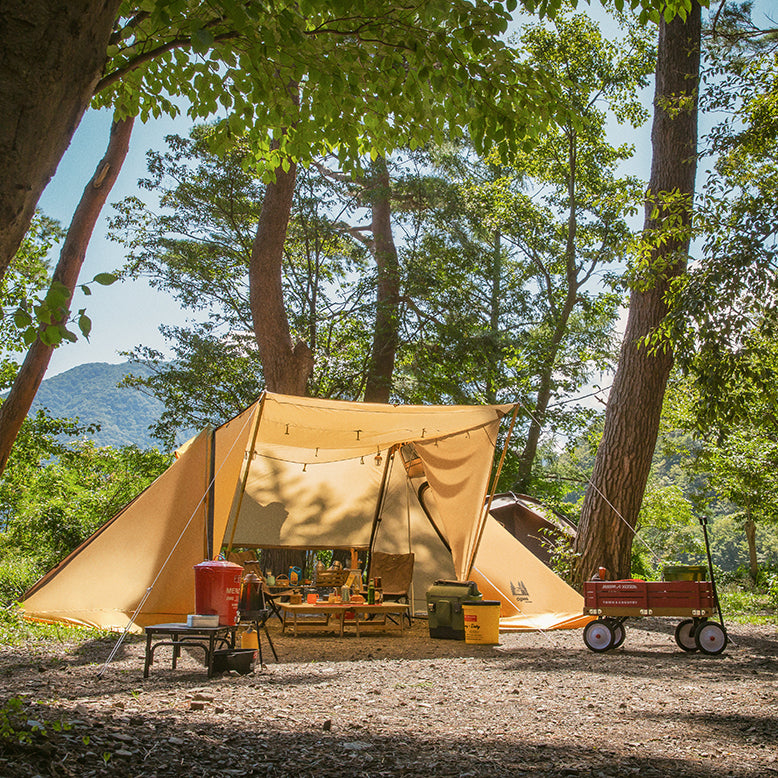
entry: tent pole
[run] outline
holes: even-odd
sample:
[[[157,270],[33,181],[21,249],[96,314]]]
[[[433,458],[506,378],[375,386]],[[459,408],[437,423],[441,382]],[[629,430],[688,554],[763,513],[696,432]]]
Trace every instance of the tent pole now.
[[[378,499],[376,505],[373,521],[368,549],[368,559],[372,561],[373,546],[380,521],[384,502],[389,471],[399,445],[393,444],[388,451],[379,491]],[[366,570],[370,570],[369,569],[366,563]]]
[[[233,524],[227,549],[227,555],[232,551],[234,536],[237,528],[238,518],[244,495],[257,436],[266,396],[267,392],[264,390],[258,403],[258,407],[253,431],[244,472],[242,479],[241,489],[237,501],[234,517]]]
[[[216,440],[216,431],[214,427],[211,431],[209,439],[208,476],[207,506],[206,519],[204,527],[204,559],[213,559],[214,543],[213,535],[214,531],[215,487]]]
[[[487,487],[488,491],[486,497],[488,497],[486,508],[481,521],[476,541],[472,548],[467,568],[466,579],[470,576],[481,541],[497,485],[506,456],[509,443],[511,438],[520,404],[516,403],[514,407],[507,435],[504,444],[501,456],[491,487]]]

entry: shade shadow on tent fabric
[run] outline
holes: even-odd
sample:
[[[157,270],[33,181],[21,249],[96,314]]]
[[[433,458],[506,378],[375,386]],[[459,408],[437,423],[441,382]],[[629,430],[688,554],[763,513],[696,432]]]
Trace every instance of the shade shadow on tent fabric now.
[[[360,546],[393,553],[415,553],[414,596],[418,606],[435,577],[467,576],[485,518],[483,509],[500,421],[514,406],[396,406],[294,397],[265,393],[259,402],[215,431],[194,438],[167,472],[45,577],[26,595],[23,605],[27,617],[62,620],[121,629],[141,601],[144,605],[134,620],[135,628],[159,621],[182,621],[194,608],[194,565],[231,542],[249,547],[284,546],[307,548],[343,548]],[[417,449],[437,512],[434,528],[419,502],[416,483],[405,471],[398,448],[410,443]]]

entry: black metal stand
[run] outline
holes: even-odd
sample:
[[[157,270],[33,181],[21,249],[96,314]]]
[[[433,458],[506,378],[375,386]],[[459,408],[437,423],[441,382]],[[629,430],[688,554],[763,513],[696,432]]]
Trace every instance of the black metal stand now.
[[[240,613],[240,621],[253,624],[257,635],[258,650],[260,666],[264,665],[262,651],[262,643],[260,629],[262,628],[269,644],[276,662],[278,662],[278,657],[267,627],[266,623],[271,613],[270,609],[266,608],[258,611],[248,611]]]
[[[173,648],[172,669],[176,668],[182,647],[196,647],[204,650],[208,677],[212,677],[214,653],[218,645],[223,645],[234,649],[236,627],[223,625],[211,627],[191,627],[184,623],[164,623],[145,627],[146,641],[144,672],[144,678],[148,677],[156,649],[162,646],[169,646]],[[159,637],[170,637],[170,640],[154,640]]]

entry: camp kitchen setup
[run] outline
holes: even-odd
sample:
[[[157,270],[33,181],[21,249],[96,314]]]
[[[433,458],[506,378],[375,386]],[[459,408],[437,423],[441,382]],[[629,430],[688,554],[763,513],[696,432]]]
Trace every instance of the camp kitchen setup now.
[[[551,570],[540,530],[573,533],[528,498],[493,493],[519,406],[400,406],[287,396],[266,392],[247,410],[215,429],[206,429],[180,447],[170,468],[45,576],[22,599],[25,617],[137,633],[147,630],[146,675],[162,643],[173,649],[173,665],[185,641],[203,650],[210,675],[223,665],[222,652],[261,650],[263,641],[276,656],[268,629],[269,617],[276,615],[291,634],[316,626],[339,637],[358,636],[379,625],[400,635],[414,616],[428,618],[431,638],[467,639],[494,644],[498,631],[584,628],[593,618],[582,596]],[[262,548],[344,552],[352,560],[340,569],[319,564],[314,570],[263,570],[253,554]],[[598,621],[608,626],[626,616],[599,606]],[[502,423],[502,451],[493,467]],[[205,602],[214,592],[221,605]],[[247,580],[257,591],[245,595]],[[241,597],[255,600],[241,608]]]

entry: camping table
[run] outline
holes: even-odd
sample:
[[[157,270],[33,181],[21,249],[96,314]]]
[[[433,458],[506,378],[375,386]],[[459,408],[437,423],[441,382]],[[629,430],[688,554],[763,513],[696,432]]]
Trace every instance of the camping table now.
[[[315,604],[304,603],[300,604],[279,603],[283,616],[282,635],[290,620],[294,636],[298,631],[298,626],[313,631],[333,631],[329,621],[334,617],[339,637],[343,636],[345,627],[354,624],[358,638],[362,628],[374,631],[378,628],[386,628],[388,615],[399,615],[400,634],[404,634],[404,616],[409,608],[409,604],[392,602],[374,605],[349,603],[332,603],[322,602]],[[309,615],[313,614],[323,616],[324,620],[312,621],[299,621],[298,615]],[[383,619],[368,621],[359,617],[359,616],[383,616]],[[349,612],[353,613],[353,620],[346,620],[345,616]]]
[[[214,653],[217,646],[225,645],[230,648],[235,648],[236,626],[224,625],[210,627],[204,626],[190,626],[185,623],[164,623],[145,627],[146,643],[144,673],[144,678],[148,678],[150,666],[153,662],[154,651],[161,646],[173,646],[172,669],[176,668],[178,658],[182,647],[195,646],[204,649],[207,668],[208,677],[212,677]]]

